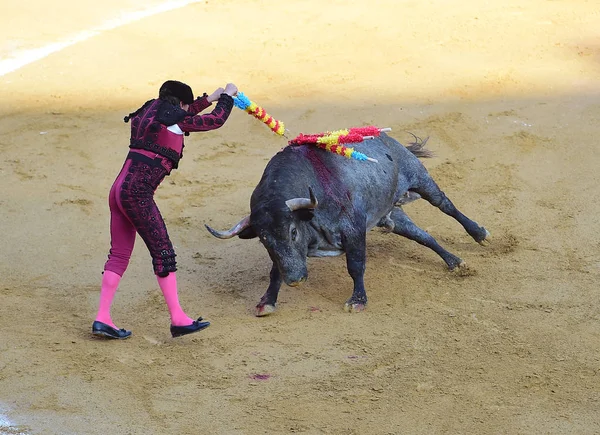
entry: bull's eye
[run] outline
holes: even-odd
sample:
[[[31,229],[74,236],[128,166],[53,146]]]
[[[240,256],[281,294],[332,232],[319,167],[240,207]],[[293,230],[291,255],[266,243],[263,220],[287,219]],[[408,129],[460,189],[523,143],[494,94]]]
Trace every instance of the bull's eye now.
[[[297,237],[297,230],[296,228],[292,228],[291,233],[292,242],[293,241],[295,241]]]

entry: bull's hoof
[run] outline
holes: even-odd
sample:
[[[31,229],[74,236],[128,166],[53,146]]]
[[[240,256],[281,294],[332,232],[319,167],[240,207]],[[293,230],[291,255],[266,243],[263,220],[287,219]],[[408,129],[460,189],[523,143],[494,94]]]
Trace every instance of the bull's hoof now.
[[[490,234],[488,230],[484,228],[485,232],[485,237],[481,240],[477,242],[482,246],[488,246],[490,245],[490,241],[489,239],[491,235]]]
[[[457,267],[452,270],[452,272],[461,277],[465,277],[472,276],[476,275],[476,271],[473,269],[471,269],[465,261],[461,261],[461,263]]]
[[[466,265],[465,261],[458,257],[451,254],[446,258],[445,258],[447,266],[450,271],[453,271],[461,267],[466,266]]]
[[[363,312],[366,308],[366,303],[354,303],[349,301],[345,303],[344,307],[344,311],[350,313],[356,313]]]
[[[271,314],[275,312],[276,308],[275,305],[266,304],[264,305],[259,305],[256,307],[256,311],[255,315],[258,317],[263,317]]]

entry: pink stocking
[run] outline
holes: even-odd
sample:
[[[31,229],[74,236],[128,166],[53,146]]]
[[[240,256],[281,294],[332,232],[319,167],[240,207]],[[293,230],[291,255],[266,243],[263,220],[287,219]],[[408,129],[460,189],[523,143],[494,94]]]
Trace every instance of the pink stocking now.
[[[122,277],[116,273],[106,269],[103,274],[101,286],[100,299],[98,312],[95,320],[106,324],[117,329],[112,321],[110,313],[110,308],[120,281]]]
[[[165,277],[161,277],[157,276],[158,283],[162,291],[171,316],[171,324],[175,326],[184,326],[191,325],[194,320],[187,316],[181,307],[179,302],[178,295],[176,273],[172,272]]]

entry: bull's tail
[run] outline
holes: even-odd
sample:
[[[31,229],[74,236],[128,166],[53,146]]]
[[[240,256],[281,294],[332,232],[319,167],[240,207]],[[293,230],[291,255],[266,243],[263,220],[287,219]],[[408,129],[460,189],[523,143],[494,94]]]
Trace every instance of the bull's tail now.
[[[429,137],[425,138],[424,140],[410,132],[409,133],[413,136],[415,140],[407,146],[407,149],[418,158],[430,158],[434,156],[433,152],[425,148],[425,146],[429,138]]]

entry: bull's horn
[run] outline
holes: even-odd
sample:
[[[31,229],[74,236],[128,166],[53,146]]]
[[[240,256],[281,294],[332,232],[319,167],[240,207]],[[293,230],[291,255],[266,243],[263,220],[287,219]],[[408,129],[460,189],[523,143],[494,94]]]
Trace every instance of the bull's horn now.
[[[233,237],[237,235],[245,229],[250,227],[250,214],[241,220],[228,231],[218,231],[205,224],[205,226],[210,233],[214,236],[221,239],[228,239]]]
[[[287,200],[286,204],[292,212],[293,211],[301,209],[314,209],[318,206],[318,202],[311,187],[309,187],[310,198],[295,198]]]

